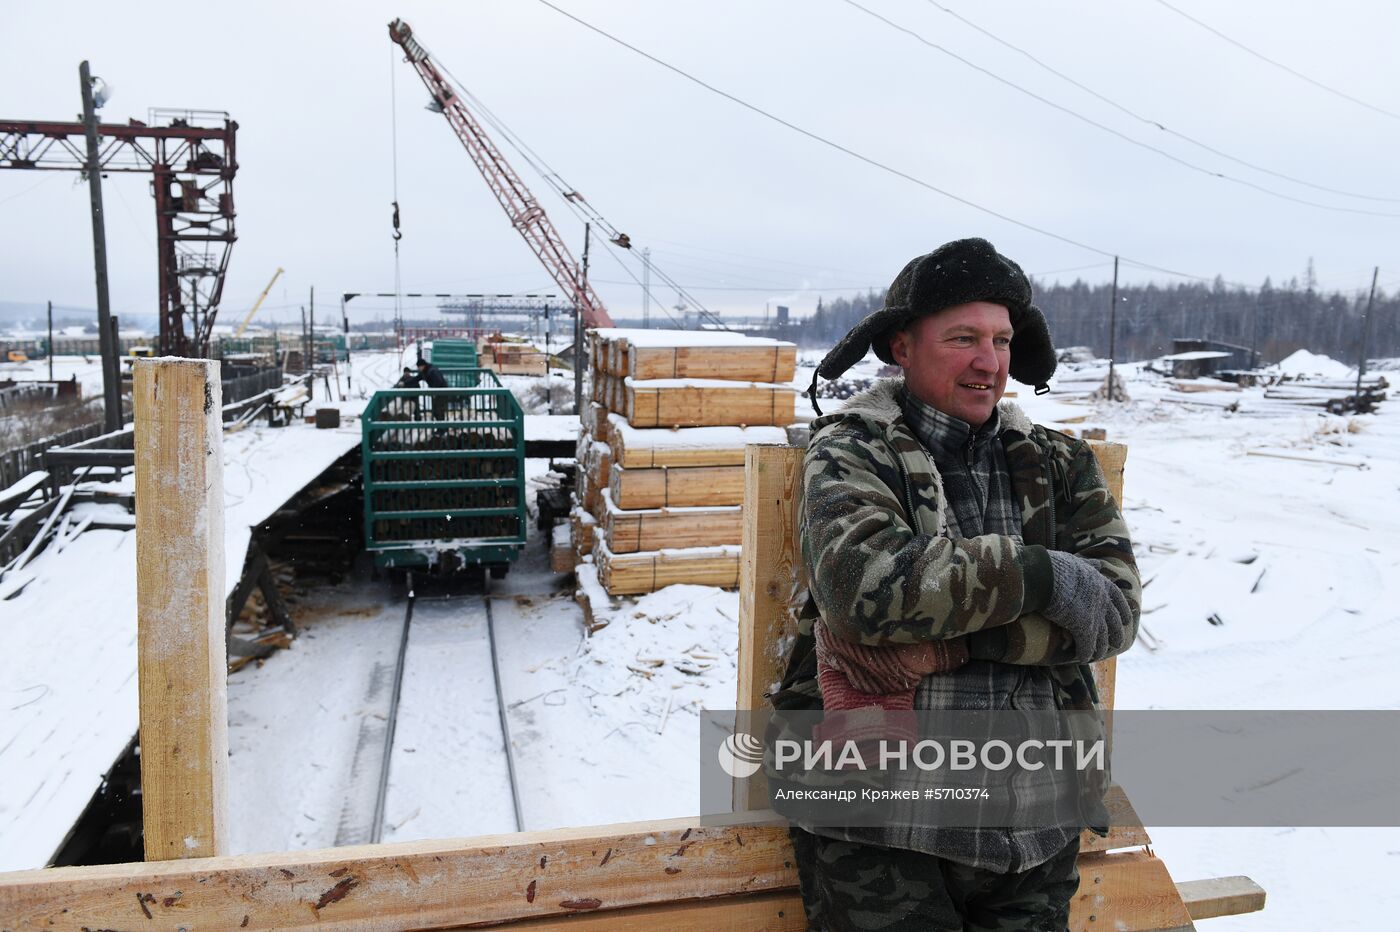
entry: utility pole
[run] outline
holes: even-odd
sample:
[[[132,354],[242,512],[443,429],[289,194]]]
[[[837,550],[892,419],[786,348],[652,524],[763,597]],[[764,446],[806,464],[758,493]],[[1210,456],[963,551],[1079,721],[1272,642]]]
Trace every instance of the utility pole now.
[[[103,366],[104,426],[107,433],[119,430],[123,425],[118,367],[111,329],[104,217],[98,144],[97,124],[89,64],[85,59],[80,65],[80,79],[87,150],[86,172],[88,176],[92,217],[99,340]]]
[[[352,387],[351,344],[350,331],[345,297],[342,292],[341,303],[342,319],[346,358],[346,393],[348,397]]]
[[[1109,332],[1109,349],[1110,363],[1107,387],[1107,399],[1114,402],[1116,393],[1114,383],[1116,347],[1116,316],[1118,281],[1119,258],[1115,255],[1114,262],[1114,273],[1111,294],[1111,302]]]
[[[47,304],[47,317],[48,339],[47,351],[48,361],[48,377],[50,382],[54,381],[53,366],[54,347],[53,332],[52,307],[51,299]]]
[[[114,354],[114,363],[117,369],[116,383],[117,387],[117,423],[119,429],[126,424],[124,406],[122,400],[119,364]],[[120,351],[119,326],[119,319],[115,316],[109,316],[110,339],[113,346]],[[114,470],[114,481],[120,479],[119,470]]]
[[[1368,349],[1371,313],[1373,309],[1375,292],[1378,275],[1378,265],[1373,270],[1373,278],[1365,314],[1362,323],[1363,329],[1355,397],[1358,411],[1360,406],[1362,382],[1365,371]]]
[[[544,321],[544,336],[546,363],[546,372],[545,381],[547,408],[547,413],[553,415],[552,385],[550,360],[551,326],[548,303],[546,303],[543,311]]]
[[[309,375],[307,381],[308,399],[314,399],[315,355],[314,310],[314,286],[310,286],[310,293],[309,309],[308,342],[309,351],[308,360],[308,369]]]
[[[1251,357],[1250,364],[1251,368],[1257,368],[1260,364],[1258,349],[1259,327],[1259,315],[1260,309],[1259,302],[1256,300],[1253,307],[1252,320]]]
[[[650,252],[649,247],[644,247],[641,252],[643,263],[643,295],[644,299],[643,312],[643,325],[645,329],[649,329],[650,280]]]
[[[575,291],[574,312],[574,376],[575,414],[582,416],[582,384],[584,355],[582,349],[583,334],[580,296],[586,293],[591,235],[591,223],[585,223],[585,240],[583,252],[579,286]]]

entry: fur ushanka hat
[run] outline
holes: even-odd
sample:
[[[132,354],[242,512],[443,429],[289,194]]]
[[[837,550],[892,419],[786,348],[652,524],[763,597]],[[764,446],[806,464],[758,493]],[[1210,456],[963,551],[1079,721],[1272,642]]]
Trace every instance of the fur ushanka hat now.
[[[818,377],[830,380],[840,377],[872,349],[884,363],[895,364],[889,348],[890,337],[916,319],[955,306],[980,300],[1002,305],[1008,309],[1013,332],[1009,376],[1025,384],[1034,385],[1037,395],[1046,392],[1057,361],[1045,317],[1031,302],[1031,284],[1019,265],[1001,254],[985,239],[970,238],[950,242],[909,262],[896,277],[887,292],[884,306],[863,319],[827,354],[817,368],[808,394],[818,414],[816,391]]]

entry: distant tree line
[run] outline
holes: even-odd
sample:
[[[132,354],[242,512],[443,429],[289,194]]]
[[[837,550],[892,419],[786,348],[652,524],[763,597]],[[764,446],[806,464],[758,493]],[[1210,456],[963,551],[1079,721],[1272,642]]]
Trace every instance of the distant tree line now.
[[[1210,339],[1257,349],[1265,362],[1275,362],[1301,347],[1354,365],[1359,356],[1363,321],[1369,289],[1351,294],[1318,291],[1314,285],[1293,280],[1278,288],[1268,279],[1257,289],[1230,287],[1218,276],[1213,284],[1189,283],[1118,287],[1116,357],[1124,361],[1146,359],[1170,353],[1173,339]],[[1111,283],[1090,285],[1077,280],[1072,284],[1034,285],[1035,303],[1045,311],[1056,346],[1088,346],[1099,356],[1108,356]],[[860,319],[883,304],[884,291],[874,291],[820,302],[814,314],[802,323],[797,343],[812,348],[831,346]],[[1400,294],[1388,295],[1378,288],[1370,322],[1369,358],[1400,356]]]

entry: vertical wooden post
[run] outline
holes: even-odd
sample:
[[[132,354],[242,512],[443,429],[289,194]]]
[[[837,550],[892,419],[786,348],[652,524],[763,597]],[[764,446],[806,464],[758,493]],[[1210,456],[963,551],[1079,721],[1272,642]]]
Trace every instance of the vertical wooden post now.
[[[746,449],[744,511],[740,574],[740,600],[737,710],[764,709],[764,694],[780,681],[789,642],[788,602],[801,569],[797,529],[797,511],[801,495],[801,464],[804,451],[799,447],[750,445]],[[761,773],[735,782],[735,812],[769,808],[766,784]]]
[[[227,854],[227,726],[221,392],[217,361],[157,357],[135,362],[135,476],[141,772],[145,858],[152,861]]]
[[[1103,473],[1110,492],[1121,509],[1123,502],[1122,494],[1124,473],[1128,447],[1124,444],[1101,441],[1088,441]],[[1093,665],[1095,681],[1103,708],[1110,711],[1114,708],[1114,695],[1116,683],[1116,656]]]

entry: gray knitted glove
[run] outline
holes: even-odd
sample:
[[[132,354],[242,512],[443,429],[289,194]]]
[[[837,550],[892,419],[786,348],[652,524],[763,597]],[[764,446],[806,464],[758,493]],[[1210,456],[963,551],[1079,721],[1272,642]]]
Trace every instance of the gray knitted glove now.
[[[1123,593],[1098,570],[1098,561],[1086,559],[1061,551],[1049,551],[1054,578],[1050,601],[1041,614],[1070,634],[1075,644],[1075,659],[1079,662],[1093,662],[1106,658],[1122,648],[1126,634],[1125,630],[1131,623],[1131,610]]]

